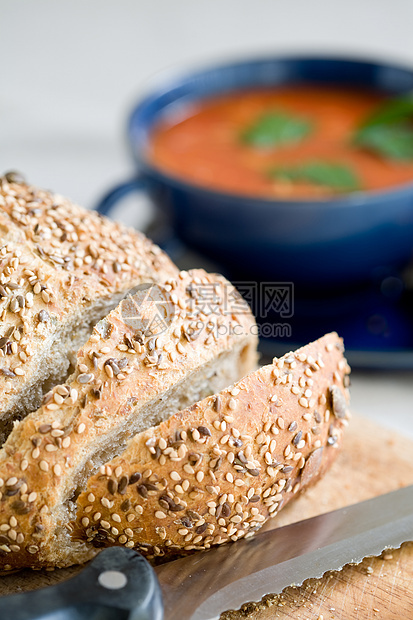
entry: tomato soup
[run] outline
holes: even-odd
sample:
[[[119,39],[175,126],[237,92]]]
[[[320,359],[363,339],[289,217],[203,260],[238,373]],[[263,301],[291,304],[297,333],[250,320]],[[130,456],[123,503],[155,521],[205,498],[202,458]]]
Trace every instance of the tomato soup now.
[[[168,174],[210,189],[239,194],[260,196],[266,198],[317,199],[351,191],[381,190],[413,181],[413,158],[389,157],[382,152],[358,143],[354,138],[366,119],[387,101],[384,96],[374,92],[309,85],[294,85],[274,89],[242,91],[205,100],[189,110],[185,117],[168,119],[155,126],[149,145],[149,159],[155,166]]]

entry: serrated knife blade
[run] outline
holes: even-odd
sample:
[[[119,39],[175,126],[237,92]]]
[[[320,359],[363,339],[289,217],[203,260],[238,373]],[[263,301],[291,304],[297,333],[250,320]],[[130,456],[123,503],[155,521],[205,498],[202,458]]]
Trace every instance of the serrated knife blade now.
[[[211,620],[217,618],[223,611],[240,608],[244,603],[260,601],[266,594],[277,594],[290,585],[300,585],[308,578],[319,578],[327,571],[340,569],[347,564],[361,562],[366,556],[378,556],[386,548],[399,548],[402,543],[413,540],[413,485],[405,488],[344,508],[280,528],[261,533],[254,538],[222,546],[159,566],[156,570],[163,594],[165,620]]]
[[[121,547],[113,547],[104,550],[75,577],[44,589],[0,597],[0,616],[2,620],[90,620],[95,617],[104,620],[209,620],[218,618],[223,611],[238,609],[243,603],[260,601],[265,594],[277,594],[291,584],[299,585],[309,578],[321,577],[326,571],[339,569],[350,563],[358,563],[365,557],[378,555],[386,548],[398,548],[404,542],[413,541],[413,485],[383,496],[280,528],[262,533],[253,538],[221,546],[158,566],[155,571],[137,551]]]

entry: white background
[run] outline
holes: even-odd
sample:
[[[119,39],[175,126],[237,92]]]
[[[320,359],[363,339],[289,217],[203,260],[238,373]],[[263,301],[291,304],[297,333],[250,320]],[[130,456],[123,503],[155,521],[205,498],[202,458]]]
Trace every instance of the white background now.
[[[20,169],[32,183],[48,187],[71,197],[86,206],[93,206],[101,195],[114,183],[131,174],[133,168],[128,156],[124,133],[127,115],[147,80],[158,71],[188,63],[254,54],[301,50],[307,52],[325,51],[397,60],[413,66],[413,0],[80,0],[0,0],[0,173],[9,169]],[[411,373],[400,375],[354,375],[353,402],[355,409],[412,434],[413,399]]]

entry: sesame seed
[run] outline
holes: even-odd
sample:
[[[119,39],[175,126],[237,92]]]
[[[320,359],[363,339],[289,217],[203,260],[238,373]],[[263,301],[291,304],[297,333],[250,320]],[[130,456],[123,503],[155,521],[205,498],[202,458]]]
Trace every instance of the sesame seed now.
[[[266,436],[264,432],[260,432],[257,436],[256,438],[256,442],[259,444],[261,444],[265,443],[266,439]]]
[[[55,388],[57,393],[64,397],[67,397],[69,394],[69,390],[66,386],[62,385],[60,385]]]
[[[242,517],[239,515],[235,515],[229,520],[233,523],[241,523],[242,521]]]
[[[86,427],[84,423],[80,423],[77,428],[76,431],[78,434],[82,434],[85,431]]]
[[[164,438],[160,438],[158,443],[159,447],[161,450],[165,450],[167,447],[167,443],[165,439]]]
[[[104,368],[106,374],[109,378],[113,378],[114,374],[112,367],[108,364],[106,364],[105,363]]]
[[[158,519],[162,519],[166,518],[166,516],[164,512],[160,511],[156,511],[155,513],[155,517]]]
[[[49,469],[49,464],[44,460],[43,460],[39,462],[39,467],[42,471],[47,472]]]
[[[185,455],[187,451],[187,446],[186,448],[185,444],[182,444],[178,449],[178,456],[179,458],[183,458]]]
[[[48,403],[45,408],[51,411],[55,411],[59,409],[59,405],[53,402],[52,403]]]
[[[27,550],[30,554],[36,554],[39,550],[39,549],[36,545],[32,545],[28,547]]]
[[[61,476],[62,472],[61,466],[59,464],[55,464],[53,468],[54,474],[57,476]]]
[[[33,492],[30,493],[28,497],[28,502],[31,503],[35,501],[37,497],[37,493],[33,491]]]

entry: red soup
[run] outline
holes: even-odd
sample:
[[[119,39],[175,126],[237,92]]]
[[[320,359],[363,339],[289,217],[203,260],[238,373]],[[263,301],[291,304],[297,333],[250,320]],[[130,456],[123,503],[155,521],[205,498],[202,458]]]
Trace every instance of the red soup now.
[[[380,190],[413,181],[413,128],[405,118],[396,125],[377,124],[371,128],[368,121],[392,102],[378,93],[359,90],[298,85],[268,90],[244,91],[208,99],[190,109],[184,118],[171,118],[155,127],[149,149],[149,158],[154,165],[168,174],[211,189],[240,194],[256,195],[266,198],[316,199],[355,191]]]

